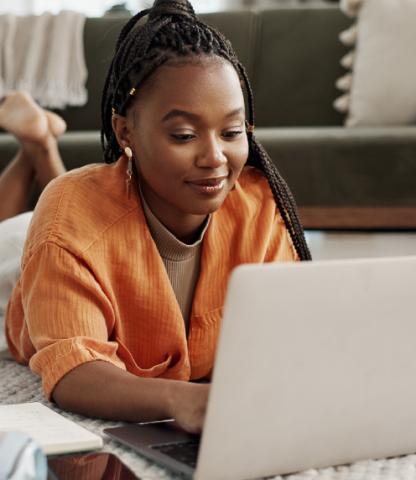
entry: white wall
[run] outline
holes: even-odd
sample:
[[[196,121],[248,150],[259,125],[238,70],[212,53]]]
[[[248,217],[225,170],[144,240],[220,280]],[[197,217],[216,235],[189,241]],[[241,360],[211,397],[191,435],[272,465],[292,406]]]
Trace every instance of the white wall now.
[[[117,3],[126,2],[129,9],[134,13],[144,8],[148,8],[153,2],[153,0],[59,0],[14,0],[12,1],[0,0],[0,13],[12,13],[22,15],[32,13],[39,14],[45,11],[49,11],[56,13],[63,9],[68,9],[80,11],[89,16],[101,16],[107,8]],[[214,11],[222,8],[234,0],[190,0],[197,12],[203,12]]]
[[[5,13],[12,13],[20,15],[29,12],[33,7],[33,0],[14,0],[12,1],[0,0],[0,14]]]

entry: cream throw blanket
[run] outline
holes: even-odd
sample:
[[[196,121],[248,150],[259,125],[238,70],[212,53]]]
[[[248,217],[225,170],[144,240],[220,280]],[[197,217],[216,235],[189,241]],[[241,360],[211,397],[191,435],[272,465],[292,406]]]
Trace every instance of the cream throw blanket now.
[[[46,13],[40,15],[18,16],[11,14],[0,15],[0,97],[10,90],[27,90],[43,107],[54,108],[63,108],[69,105],[73,106],[84,105],[87,100],[87,92],[85,86],[87,75],[84,53],[83,36],[85,16],[79,13],[71,11],[63,11],[57,15]]]

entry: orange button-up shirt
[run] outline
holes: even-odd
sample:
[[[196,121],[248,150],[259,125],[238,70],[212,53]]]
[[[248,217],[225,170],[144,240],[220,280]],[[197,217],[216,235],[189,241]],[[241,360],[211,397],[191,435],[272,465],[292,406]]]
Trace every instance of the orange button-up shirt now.
[[[194,295],[188,337],[182,315],[163,263],[146,223],[139,195],[126,195],[126,162],[123,157],[113,165],[91,165],[69,172],[50,183],[41,196],[33,217],[23,255],[21,276],[13,292],[6,315],[6,332],[10,350],[18,362],[28,362],[32,370],[41,375],[45,394],[50,398],[54,387],[68,371],[88,361],[103,360],[142,377],[159,377],[186,380],[202,378],[211,374],[229,273],[239,264],[278,261],[291,261],[297,259],[290,237],[278,211],[267,181],[261,173],[253,168],[246,168],[221,207],[213,214],[203,241],[200,272]]]

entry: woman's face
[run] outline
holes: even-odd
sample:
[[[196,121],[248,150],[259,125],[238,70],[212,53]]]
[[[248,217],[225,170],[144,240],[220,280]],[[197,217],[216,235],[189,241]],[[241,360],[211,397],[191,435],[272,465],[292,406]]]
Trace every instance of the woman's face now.
[[[127,139],[133,151],[142,191],[153,213],[176,235],[184,237],[199,227],[207,215],[220,207],[239,175],[248,157],[248,143],[245,128],[245,118],[244,99],[238,75],[232,65],[220,59],[212,58],[201,62],[160,67],[149,85],[142,90],[128,112],[126,125]]]

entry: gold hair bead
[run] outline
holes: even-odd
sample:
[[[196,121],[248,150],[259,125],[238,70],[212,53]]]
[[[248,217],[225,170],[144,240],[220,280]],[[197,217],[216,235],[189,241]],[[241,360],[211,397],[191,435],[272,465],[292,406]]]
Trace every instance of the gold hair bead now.
[[[134,87],[132,87],[129,92],[129,95],[134,96],[136,92],[136,88]]]

